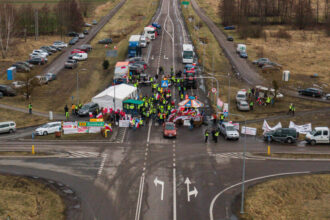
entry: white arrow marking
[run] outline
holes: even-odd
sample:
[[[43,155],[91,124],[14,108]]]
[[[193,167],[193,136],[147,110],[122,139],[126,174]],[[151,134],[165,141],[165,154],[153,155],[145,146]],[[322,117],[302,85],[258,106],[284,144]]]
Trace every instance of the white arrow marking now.
[[[157,176],[154,181],[156,188],[159,183],[162,187],[161,194],[161,200],[163,200],[164,188],[164,181],[162,181],[158,180]]]
[[[167,58],[165,54],[164,56],[164,60],[165,58],[167,61],[168,58],[168,56]]]
[[[154,60],[154,55],[152,55],[151,60]]]
[[[185,181],[185,184],[187,184],[187,199],[189,203],[190,201],[190,196],[194,195],[196,199],[198,192],[196,188],[195,186],[193,191],[190,191],[189,189],[190,187],[188,186],[192,183],[191,182],[188,177],[187,177]]]

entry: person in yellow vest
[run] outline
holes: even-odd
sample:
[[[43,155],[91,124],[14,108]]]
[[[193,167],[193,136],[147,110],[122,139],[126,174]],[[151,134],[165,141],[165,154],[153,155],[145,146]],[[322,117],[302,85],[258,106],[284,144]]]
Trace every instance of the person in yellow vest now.
[[[268,96],[266,100],[267,107],[269,105],[270,105],[271,100],[272,99]]]
[[[205,138],[205,143],[207,143],[209,134],[209,131],[207,129],[204,134]]]

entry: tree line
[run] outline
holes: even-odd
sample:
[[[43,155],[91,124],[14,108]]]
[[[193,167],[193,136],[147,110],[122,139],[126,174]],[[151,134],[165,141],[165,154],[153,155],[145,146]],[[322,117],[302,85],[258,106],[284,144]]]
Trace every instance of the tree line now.
[[[236,24],[256,24],[262,26],[272,24],[284,24],[293,25],[300,29],[305,29],[314,25],[322,25],[326,27],[330,26],[329,4],[329,0],[221,0],[221,4],[219,6],[219,12],[224,26]]]

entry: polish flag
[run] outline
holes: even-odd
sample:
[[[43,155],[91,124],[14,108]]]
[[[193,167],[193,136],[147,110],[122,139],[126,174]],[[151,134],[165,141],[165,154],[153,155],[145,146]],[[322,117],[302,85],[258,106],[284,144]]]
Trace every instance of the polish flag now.
[[[103,117],[102,113],[99,113],[96,117],[96,118],[101,119]]]
[[[111,125],[107,124],[105,124],[105,128],[106,130],[110,130],[112,133],[112,130]]]
[[[93,113],[91,112],[89,112],[89,117],[92,118],[93,117]]]

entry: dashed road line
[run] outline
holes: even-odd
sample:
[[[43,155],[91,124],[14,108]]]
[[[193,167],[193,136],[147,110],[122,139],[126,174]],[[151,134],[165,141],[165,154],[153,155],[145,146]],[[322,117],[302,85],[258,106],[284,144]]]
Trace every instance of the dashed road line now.
[[[102,160],[98,171],[97,176],[100,176],[102,173],[105,163],[105,162],[107,158],[107,154],[102,155],[103,159]]]
[[[176,165],[175,150],[176,144],[175,146],[175,141],[173,141],[173,220],[176,220],[177,218],[177,214],[176,197]]]

